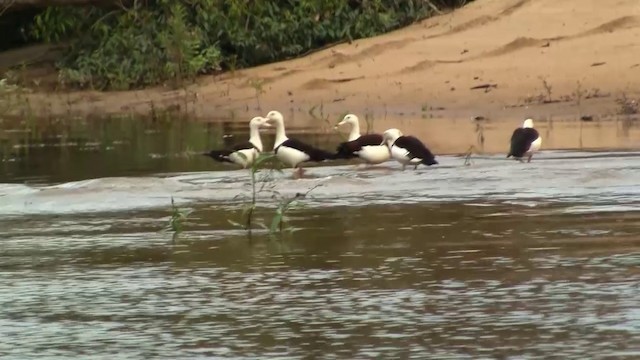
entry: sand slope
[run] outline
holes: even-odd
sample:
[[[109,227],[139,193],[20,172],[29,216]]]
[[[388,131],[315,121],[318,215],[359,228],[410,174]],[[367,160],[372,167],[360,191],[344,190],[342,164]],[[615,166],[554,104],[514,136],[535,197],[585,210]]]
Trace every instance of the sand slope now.
[[[261,67],[242,72],[231,80],[206,82],[201,93],[214,99],[223,98],[239,106],[252,97],[254,89],[246,86],[248,78],[264,79],[268,93],[261,96],[262,103],[281,103],[284,97],[296,103],[317,103],[344,99],[347,108],[359,108],[363,106],[379,106],[382,102],[393,108],[419,108],[424,104],[457,108],[483,107],[488,104],[512,105],[545,92],[541,78],[550,84],[553,99],[568,95],[576,90],[578,80],[583,90],[598,89],[602,92],[636,91],[640,80],[640,2],[633,0],[606,2],[598,0],[479,0],[465,8],[386,35],[339,46],[299,59]],[[484,84],[497,84],[488,92],[469,88]],[[219,90],[227,84],[233,85],[228,95]]]
[[[379,117],[410,116],[413,120],[423,118],[462,118],[479,115],[491,118],[513,117],[515,126],[525,116],[574,115],[578,113],[602,114],[617,112],[615,98],[625,91],[630,97],[638,97],[640,88],[640,0],[478,0],[463,8],[382,36],[340,45],[300,58],[221,75],[204,77],[184,95],[185,91],[167,91],[163,89],[109,93],[85,92],[65,95],[63,103],[49,96],[50,108],[56,111],[112,112],[131,111],[147,112],[152,101],[157,106],[188,107],[198,115],[208,117],[239,115],[243,118],[255,113],[276,109],[305,115],[311,107],[322,103],[326,112],[337,114],[346,110],[362,114],[369,111]],[[258,97],[256,84],[261,84],[263,92]],[[469,89],[480,85],[491,85],[486,89]],[[564,101],[541,104],[543,99]],[[579,110],[575,93],[581,93]],[[389,124],[375,125],[377,131]]]
[[[575,91],[578,80],[584,90],[598,89],[602,92],[637,91],[640,78],[640,2],[633,0],[602,1],[598,0],[478,0],[464,8],[385,35],[341,45],[301,58],[214,77],[210,76],[201,79],[197,88],[197,102],[202,103],[204,113],[211,113],[211,106],[222,108],[244,108],[248,102],[255,106],[255,88],[249,84],[263,82],[264,93],[260,99],[262,105],[281,108],[339,101],[345,103],[345,108],[356,109],[384,104],[392,108],[420,108],[423,104],[464,109],[490,105],[511,105],[545,93],[541,79],[545,78],[552,87],[552,96],[559,98]],[[115,111],[122,107],[127,109],[147,100],[169,101],[180,93],[157,89],[133,92],[101,94],[82,93],[73,95],[85,97],[92,105]],[[483,84],[497,84],[487,92],[468,88]]]

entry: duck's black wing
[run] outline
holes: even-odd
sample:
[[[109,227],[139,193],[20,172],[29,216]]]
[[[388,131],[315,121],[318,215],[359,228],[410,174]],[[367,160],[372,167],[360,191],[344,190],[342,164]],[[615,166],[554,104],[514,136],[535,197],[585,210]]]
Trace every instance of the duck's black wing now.
[[[277,153],[280,147],[284,146],[298,150],[305,153],[310,157],[309,161],[320,162],[326,160],[335,159],[335,155],[331,153],[321,149],[319,149],[296,139],[289,138],[277,147],[274,152]]]
[[[222,162],[227,162],[234,163],[229,157],[231,153],[241,150],[246,150],[254,148],[259,151],[256,146],[252,143],[248,141],[242,142],[234,145],[229,149],[216,150],[212,150],[202,155],[208,156],[217,161]]]
[[[260,151],[254,144],[249,141],[247,141],[235,145],[232,147],[233,151],[245,150],[252,149],[252,148],[257,150]]]
[[[341,143],[337,148],[336,152],[335,157],[341,159],[347,159],[357,157],[354,153],[361,150],[365,146],[380,145],[383,141],[382,135],[376,134],[365,134],[354,140]]]
[[[404,149],[407,150],[412,157],[422,159],[422,163],[426,165],[433,165],[438,164],[432,152],[417,138],[413,136],[401,136],[395,141],[395,145]]]
[[[529,149],[531,145],[539,136],[539,134],[537,130],[533,128],[518,128],[514,130],[511,139],[511,144],[509,153],[506,158],[508,158],[512,156],[516,158],[522,158]]]

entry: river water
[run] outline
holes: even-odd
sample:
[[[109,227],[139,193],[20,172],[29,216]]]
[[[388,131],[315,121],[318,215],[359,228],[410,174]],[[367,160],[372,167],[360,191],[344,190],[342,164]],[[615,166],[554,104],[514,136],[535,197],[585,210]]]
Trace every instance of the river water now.
[[[0,205],[0,359],[264,359],[396,359],[548,359],[640,359],[640,153],[543,151],[529,165],[506,160],[503,155],[474,156],[467,166],[463,157],[439,155],[440,166],[403,171],[393,162],[367,170],[343,162],[308,168],[308,179],[292,180],[289,172],[260,171],[253,237],[237,226],[250,193],[249,172],[213,162],[197,153],[222,145],[223,134],[243,134],[247,130],[222,123],[80,119],[37,124],[3,123]],[[283,233],[271,234],[258,224],[270,224],[281,201],[312,190],[288,211]],[[168,231],[172,199],[188,215],[179,234]],[[332,148],[340,138],[329,134],[304,133],[299,136],[319,146]]]

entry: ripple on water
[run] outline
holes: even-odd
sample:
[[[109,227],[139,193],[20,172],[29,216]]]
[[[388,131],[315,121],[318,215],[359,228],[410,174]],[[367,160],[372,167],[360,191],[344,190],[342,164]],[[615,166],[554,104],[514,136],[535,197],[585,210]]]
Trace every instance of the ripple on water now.
[[[450,359],[473,358],[546,358],[635,357],[635,340],[640,337],[640,282],[636,211],[618,212],[606,211],[608,206],[635,206],[634,191],[616,161],[607,161],[608,169],[617,173],[612,184],[563,191],[569,181],[541,178],[535,184],[545,190],[522,189],[522,180],[548,168],[571,177],[585,174],[558,161],[539,162],[523,170],[499,169],[498,161],[486,161],[481,170],[449,167],[408,174],[390,173],[364,179],[352,174],[340,175],[340,167],[314,168],[322,180],[288,181],[279,186],[295,192],[319,181],[328,182],[305,209],[297,209],[289,221],[300,231],[269,241],[262,231],[250,242],[226,221],[236,215],[214,200],[230,197],[246,174],[238,172],[230,175],[205,173],[158,176],[146,181],[122,178],[34,188],[41,199],[29,192],[0,196],[3,211],[28,197],[37,209],[64,209],[0,220],[0,356],[4,359],[41,358],[141,359],[222,358],[381,358]],[[169,190],[195,210],[178,239],[161,230],[168,224],[169,209],[131,211],[137,201],[165,201]],[[115,194],[113,203],[136,191],[122,206],[126,211],[96,212],[110,207],[110,200],[90,205],[91,191]],[[473,189],[473,178],[487,175],[483,185]],[[256,215],[268,223],[273,213],[260,210]],[[503,171],[511,175],[506,180],[490,173]],[[432,186],[432,191],[412,188],[417,184]],[[461,182],[451,181],[453,171],[460,174]],[[582,206],[593,211],[571,211]]]
[[[464,201],[478,204],[477,200],[488,201],[500,201],[532,207],[548,203],[584,203],[567,210],[571,212],[591,212],[593,206],[600,206],[596,211],[638,211],[637,200],[640,196],[640,187],[636,186],[635,172],[628,170],[634,166],[640,167],[640,157],[618,157],[614,154],[607,154],[608,158],[597,157],[593,154],[572,153],[583,158],[570,161],[550,161],[555,158],[570,157],[571,153],[561,155],[551,153],[539,156],[539,161],[528,164],[520,164],[497,157],[487,157],[477,160],[473,166],[462,166],[458,157],[441,156],[441,166],[414,171],[399,171],[399,165],[391,162],[384,170],[356,171],[350,166],[323,166],[310,169],[312,179],[290,180],[288,172],[274,175],[274,189],[286,195],[304,192],[320,183],[306,202],[308,206],[361,206],[365,204],[391,204]],[[168,207],[172,196],[180,203],[221,202],[234,201],[238,195],[247,192],[249,179],[247,170],[204,172],[137,177],[100,178],[53,185],[31,187],[22,185],[0,184],[0,214],[55,214],[118,211]]]
[[[570,277],[557,281],[539,276],[520,281],[475,279],[437,278],[437,273],[416,271],[422,266],[431,266],[414,257],[397,257],[364,267],[343,266],[332,269],[297,268],[282,263],[274,266],[248,266],[240,271],[222,267],[176,267],[169,260],[142,267],[105,265],[89,267],[59,264],[52,270],[25,269],[1,273],[4,279],[12,278],[0,286],[4,296],[0,299],[3,351],[7,355],[71,356],[91,352],[98,358],[114,354],[131,358],[169,358],[183,355],[216,356],[316,355],[361,356],[374,353],[386,358],[405,353],[407,357],[425,355],[424,348],[446,357],[460,355],[491,356],[501,352],[537,356],[553,353],[570,358],[584,356],[586,350],[604,355],[618,352],[628,346],[630,339],[639,335],[637,279],[624,278],[624,269],[602,269],[600,263],[612,259],[569,258],[546,256],[532,259],[537,262],[555,263],[557,268],[581,267],[581,275],[592,273],[596,279],[606,270],[608,281],[594,282]],[[477,256],[480,252],[468,251],[463,256]],[[442,264],[460,260],[439,258]],[[501,350],[500,344],[510,344]]]

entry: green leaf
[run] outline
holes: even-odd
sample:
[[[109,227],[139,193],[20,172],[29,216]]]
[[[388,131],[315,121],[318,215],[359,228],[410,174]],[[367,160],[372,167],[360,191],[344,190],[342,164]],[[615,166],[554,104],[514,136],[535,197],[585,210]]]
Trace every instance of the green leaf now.
[[[271,225],[269,229],[270,233],[273,234],[279,232],[280,226],[283,219],[283,216],[281,212],[277,211],[275,215],[272,220]]]
[[[257,169],[264,163],[273,159],[276,158],[276,155],[272,153],[260,153],[258,157],[254,162],[253,167]]]
[[[244,153],[240,152],[235,153],[240,156],[244,161],[248,161],[248,158]]]

